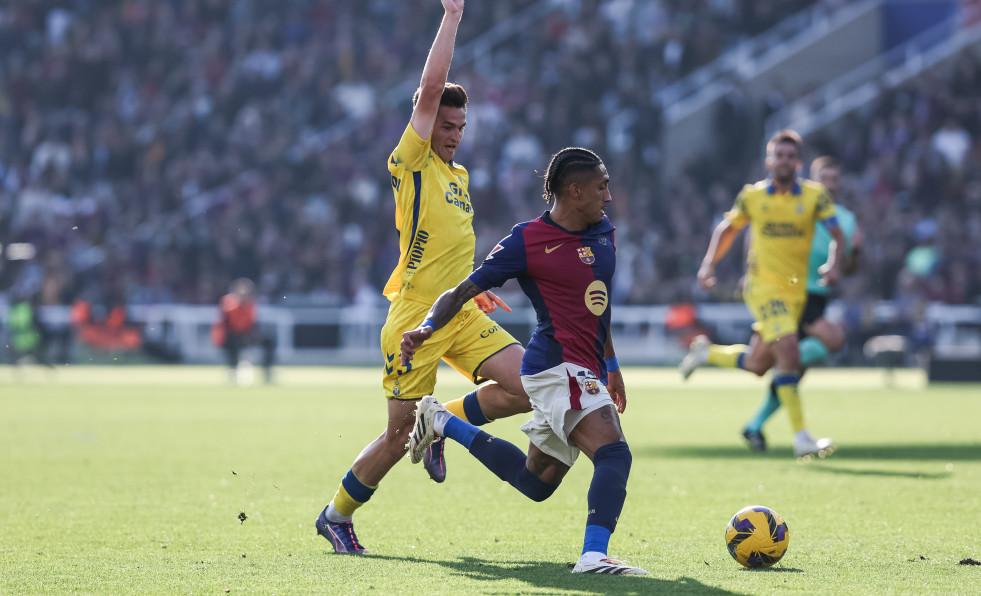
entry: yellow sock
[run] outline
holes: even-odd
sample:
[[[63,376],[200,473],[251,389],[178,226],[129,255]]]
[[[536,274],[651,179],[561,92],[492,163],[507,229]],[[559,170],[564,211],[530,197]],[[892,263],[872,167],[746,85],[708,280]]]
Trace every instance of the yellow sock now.
[[[363,483],[354,475],[353,470],[349,470],[338,489],[332,501],[335,509],[344,516],[351,516],[361,506],[368,501],[378,486],[368,486]]]
[[[474,390],[461,398],[449,402],[443,405],[448,411],[457,417],[475,426],[481,426],[491,421],[484,415],[477,396],[478,390]],[[489,383],[482,386],[485,391],[504,391],[495,383]]]
[[[748,350],[748,346],[743,344],[731,345],[716,345],[714,344],[709,347],[707,362],[712,365],[725,368],[742,368],[742,363],[741,358]]]
[[[804,421],[798,389],[799,375],[783,373],[775,375],[774,380],[776,387],[776,392],[781,404],[785,407],[791,422],[792,429],[795,433],[805,429]]]
[[[470,422],[466,415],[464,407],[464,398],[459,398],[443,404],[448,411],[464,421]]]

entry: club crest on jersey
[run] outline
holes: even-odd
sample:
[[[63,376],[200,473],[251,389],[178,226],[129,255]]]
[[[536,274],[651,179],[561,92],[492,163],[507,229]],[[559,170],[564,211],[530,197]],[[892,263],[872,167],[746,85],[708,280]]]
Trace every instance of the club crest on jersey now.
[[[578,256],[583,263],[589,265],[593,264],[595,261],[595,257],[592,252],[591,247],[586,246],[577,249]]]
[[[587,380],[582,384],[587,394],[591,395],[595,395],[599,394],[600,390],[598,383],[594,380]]]

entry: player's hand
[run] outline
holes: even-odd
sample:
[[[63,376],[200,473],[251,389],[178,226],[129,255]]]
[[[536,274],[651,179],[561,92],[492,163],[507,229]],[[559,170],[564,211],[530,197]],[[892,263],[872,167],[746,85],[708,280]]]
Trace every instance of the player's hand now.
[[[400,345],[400,361],[403,366],[407,365],[414,355],[417,349],[428,339],[433,335],[433,328],[429,326],[423,326],[403,333],[403,339]]]
[[[479,309],[486,314],[494,313],[499,306],[508,312],[512,312],[512,309],[501,299],[492,292],[490,291],[485,291],[473,298],[474,302]]]
[[[621,371],[617,370],[618,371],[608,372],[608,379],[606,387],[616,407],[618,412],[622,414],[625,410],[626,406],[626,401],[625,388]]]
[[[836,283],[839,278],[839,272],[837,263],[830,266],[827,264],[821,266],[818,270],[822,277],[819,283],[824,286],[828,286]]]
[[[462,14],[464,7],[464,0],[442,0],[442,4],[446,13],[449,14],[458,15]]]
[[[716,285],[717,281],[715,277],[714,265],[706,263],[703,263],[698,271],[697,276],[700,286],[705,290],[711,290]]]

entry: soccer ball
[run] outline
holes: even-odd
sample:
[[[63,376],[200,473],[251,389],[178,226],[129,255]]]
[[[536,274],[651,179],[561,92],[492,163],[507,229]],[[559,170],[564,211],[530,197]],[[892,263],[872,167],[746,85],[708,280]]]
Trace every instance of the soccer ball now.
[[[743,566],[751,568],[767,568],[778,562],[784,555],[789,544],[789,533],[787,525],[779,514],[764,506],[749,506],[739,511],[732,517],[727,526],[725,539],[728,550],[732,557]]]

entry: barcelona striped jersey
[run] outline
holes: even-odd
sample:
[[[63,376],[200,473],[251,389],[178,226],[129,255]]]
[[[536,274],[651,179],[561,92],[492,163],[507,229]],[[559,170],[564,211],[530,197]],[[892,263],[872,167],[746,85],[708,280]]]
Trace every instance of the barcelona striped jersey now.
[[[537,219],[514,226],[510,234],[496,245],[469,279],[483,290],[502,285],[508,279],[515,277],[535,308],[538,324],[526,348],[521,369],[521,375],[536,374],[565,362],[579,365],[592,371],[604,384],[608,381],[603,356],[611,319],[610,294],[615,265],[614,227],[607,217],[581,232],[571,232],[554,223],[547,211]]]

